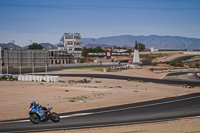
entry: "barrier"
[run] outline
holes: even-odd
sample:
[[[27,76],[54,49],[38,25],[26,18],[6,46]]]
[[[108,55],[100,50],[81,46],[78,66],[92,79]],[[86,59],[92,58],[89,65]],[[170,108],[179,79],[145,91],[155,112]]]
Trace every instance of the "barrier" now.
[[[29,76],[27,74],[25,77],[25,81],[29,81]]]
[[[54,77],[52,76],[50,76],[50,82],[54,82]]]
[[[25,76],[22,76],[21,81],[25,81]]]
[[[46,82],[50,82],[50,77],[48,76],[46,76]]]
[[[22,81],[22,75],[19,75],[18,77],[18,81]]]
[[[39,76],[39,81],[41,82],[43,80],[43,76]]]
[[[59,80],[59,76],[54,76],[54,82],[58,82]]]
[[[35,81],[42,82],[40,81],[49,82],[59,82],[59,76],[49,76],[51,75],[46,76],[32,75],[17,75],[18,82],[19,81]]]
[[[40,76],[36,76],[36,81],[40,81],[39,78],[40,80]]]
[[[27,81],[32,81],[33,77],[33,76],[30,75],[28,76],[29,80]]]
[[[171,72],[182,72],[193,71],[197,71],[200,69],[196,68],[190,68],[186,69],[176,69],[162,70],[153,70],[154,73],[158,73]]]

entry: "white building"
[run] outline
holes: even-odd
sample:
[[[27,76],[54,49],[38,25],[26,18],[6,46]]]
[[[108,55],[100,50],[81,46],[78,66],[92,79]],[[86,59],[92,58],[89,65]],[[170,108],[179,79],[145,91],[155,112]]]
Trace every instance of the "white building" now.
[[[156,49],[153,47],[150,48],[151,52],[158,52],[158,49]]]
[[[77,58],[81,57],[82,53],[82,49],[81,45],[82,41],[81,43],[81,37],[80,33],[64,33],[60,41],[63,42],[64,47],[65,51],[66,49],[68,53],[71,54],[76,58],[79,57]]]

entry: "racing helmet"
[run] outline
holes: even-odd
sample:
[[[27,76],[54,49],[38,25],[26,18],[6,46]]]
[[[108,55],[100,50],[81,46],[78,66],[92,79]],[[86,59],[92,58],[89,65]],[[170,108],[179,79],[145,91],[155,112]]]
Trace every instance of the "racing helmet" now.
[[[36,103],[37,102],[33,101],[31,102],[31,106],[35,105]]]

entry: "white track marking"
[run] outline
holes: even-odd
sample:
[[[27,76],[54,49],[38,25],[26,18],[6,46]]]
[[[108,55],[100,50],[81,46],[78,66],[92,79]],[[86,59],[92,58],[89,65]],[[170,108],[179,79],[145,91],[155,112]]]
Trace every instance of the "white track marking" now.
[[[120,109],[110,110],[107,111],[93,112],[93,114],[105,113],[108,112],[120,111],[129,109],[133,109],[145,107],[151,106],[164,104],[176,102],[181,101],[192,99],[199,98],[200,96],[194,96],[196,97],[191,97],[177,100],[163,102],[151,104],[146,105],[142,105],[133,107],[129,107]]]
[[[76,129],[89,128],[101,127],[116,126],[126,125],[133,124],[141,124],[146,123],[159,122],[166,121],[177,120],[181,118],[174,118],[172,119],[159,120],[145,121],[141,122],[143,123],[139,122],[129,122],[125,123],[127,122],[122,123],[112,124],[96,125],[88,126],[72,127],[68,128],[61,128],[47,129],[32,130],[26,130],[22,132],[36,132],[41,131],[39,132],[43,131],[47,131],[62,130]],[[12,131],[9,133],[15,133],[20,132],[22,131]]]
[[[31,120],[29,120],[19,120],[22,122],[27,122]]]
[[[120,111],[129,109],[133,109],[145,107],[151,106],[164,104],[176,102],[181,101],[192,99],[199,98],[200,96],[194,96],[196,97],[192,97],[181,99],[169,101],[157,103],[145,105],[136,106],[134,107],[130,107],[119,109],[104,111],[97,112],[87,113],[69,114],[71,115],[60,116],[60,118],[64,118],[73,117],[86,115],[97,114],[109,112]],[[31,120],[18,120],[20,121],[15,121],[18,122],[27,122]],[[6,123],[4,122],[2,122],[2,123],[0,121],[0,124]],[[200,116],[193,116],[196,117],[200,117]],[[189,118],[191,117],[187,117],[185,118]],[[191,118],[193,118],[192,116]]]

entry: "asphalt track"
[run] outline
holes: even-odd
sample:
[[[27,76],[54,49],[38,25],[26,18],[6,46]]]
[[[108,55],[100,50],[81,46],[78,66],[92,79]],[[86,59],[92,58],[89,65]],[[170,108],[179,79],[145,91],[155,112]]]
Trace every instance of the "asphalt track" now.
[[[200,73],[200,72],[176,72],[178,73],[170,73],[165,76],[164,79],[172,80],[181,81],[195,81],[199,82],[200,85],[200,76],[198,76],[198,73]]]
[[[113,65],[100,65],[84,66],[63,66],[53,67],[49,67],[47,68],[49,73],[51,71],[56,71],[66,69],[82,68],[86,68],[91,67],[89,68],[98,67],[107,67],[116,66],[120,66],[115,64]],[[32,73],[32,68],[23,68],[21,71],[21,74]],[[15,68],[14,69],[8,70],[8,74],[19,74],[19,72],[20,74],[19,69]],[[45,67],[35,67],[34,70],[35,73],[40,72],[45,72]],[[5,69],[3,69],[2,72],[3,74],[7,74],[7,70]]]
[[[63,76],[80,77],[85,77],[102,78],[114,79],[125,80],[129,80],[145,82],[151,82],[155,83],[170,84],[183,85],[196,86],[200,86],[200,82],[194,81],[185,81],[175,80],[163,79],[145,78],[140,77],[124,76],[118,75],[100,74],[56,74],[56,76]],[[48,70],[48,75],[55,75],[50,73],[52,72],[50,71],[54,71],[66,69],[80,68],[95,67],[109,67],[112,65],[103,65],[105,66],[99,65],[95,65],[93,66],[84,66],[66,67],[49,67]],[[22,74],[31,73],[32,71],[32,69],[30,68],[28,69],[24,69],[22,70]],[[17,69],[12,69],[14,70],[9,70],[9,73],[15,74],[19,74],[19,70]],[[35,68],[35,73],[40,72],[44,72],[44,68]],[[197,75],[196,77],[193,77],[191,78],[200,79]],[[6,74],[6,70],[3,70],[3,74]]]
[[[193,94],[181,96],[151,101],[123,105],[97,109],[66,113],[64,114],[60,114],[62,118],[60,122],[56,123],[50,121],[46,122],[42,122],[38,124],[33,124],[27,119],[16,120],[0,122],[0,132],[10,132],[8,133],[17,132],[29,132],[57,130],[68,129],[73,129],[84,128],[95,127],[108,126],[119,125],[139,123],[152,122],[163,121],[177,119],[183,119],[188,117],[195,118],[199,118],[200,112],[200,93]],[[134,97],[133,100],[134,102]],[[27,111],[28,113],[28,108]]]
[[[172,62],[175,62],[179,60],[184,61],[196,56],[199,56],[197,55],[187,55],[189,56],[185,56],[179,57],[173,60]]]
[[[77,77],[81,77],[86,78],[84,77],[93,78],[97,78],[112,79],[116,79],[130,81],[147,82],[159,83],[163,84],[167,84],[182,85],[196,86],[200,86],[200,80],[198,81],[181,81],[175,80],[161,79],[145,78],[140,77],[126,76],[117,75],[103,74],[56,74],[56,76],[60,76]],[[55,74],[50,74],[49,72],[49,75],[53,75]]]

